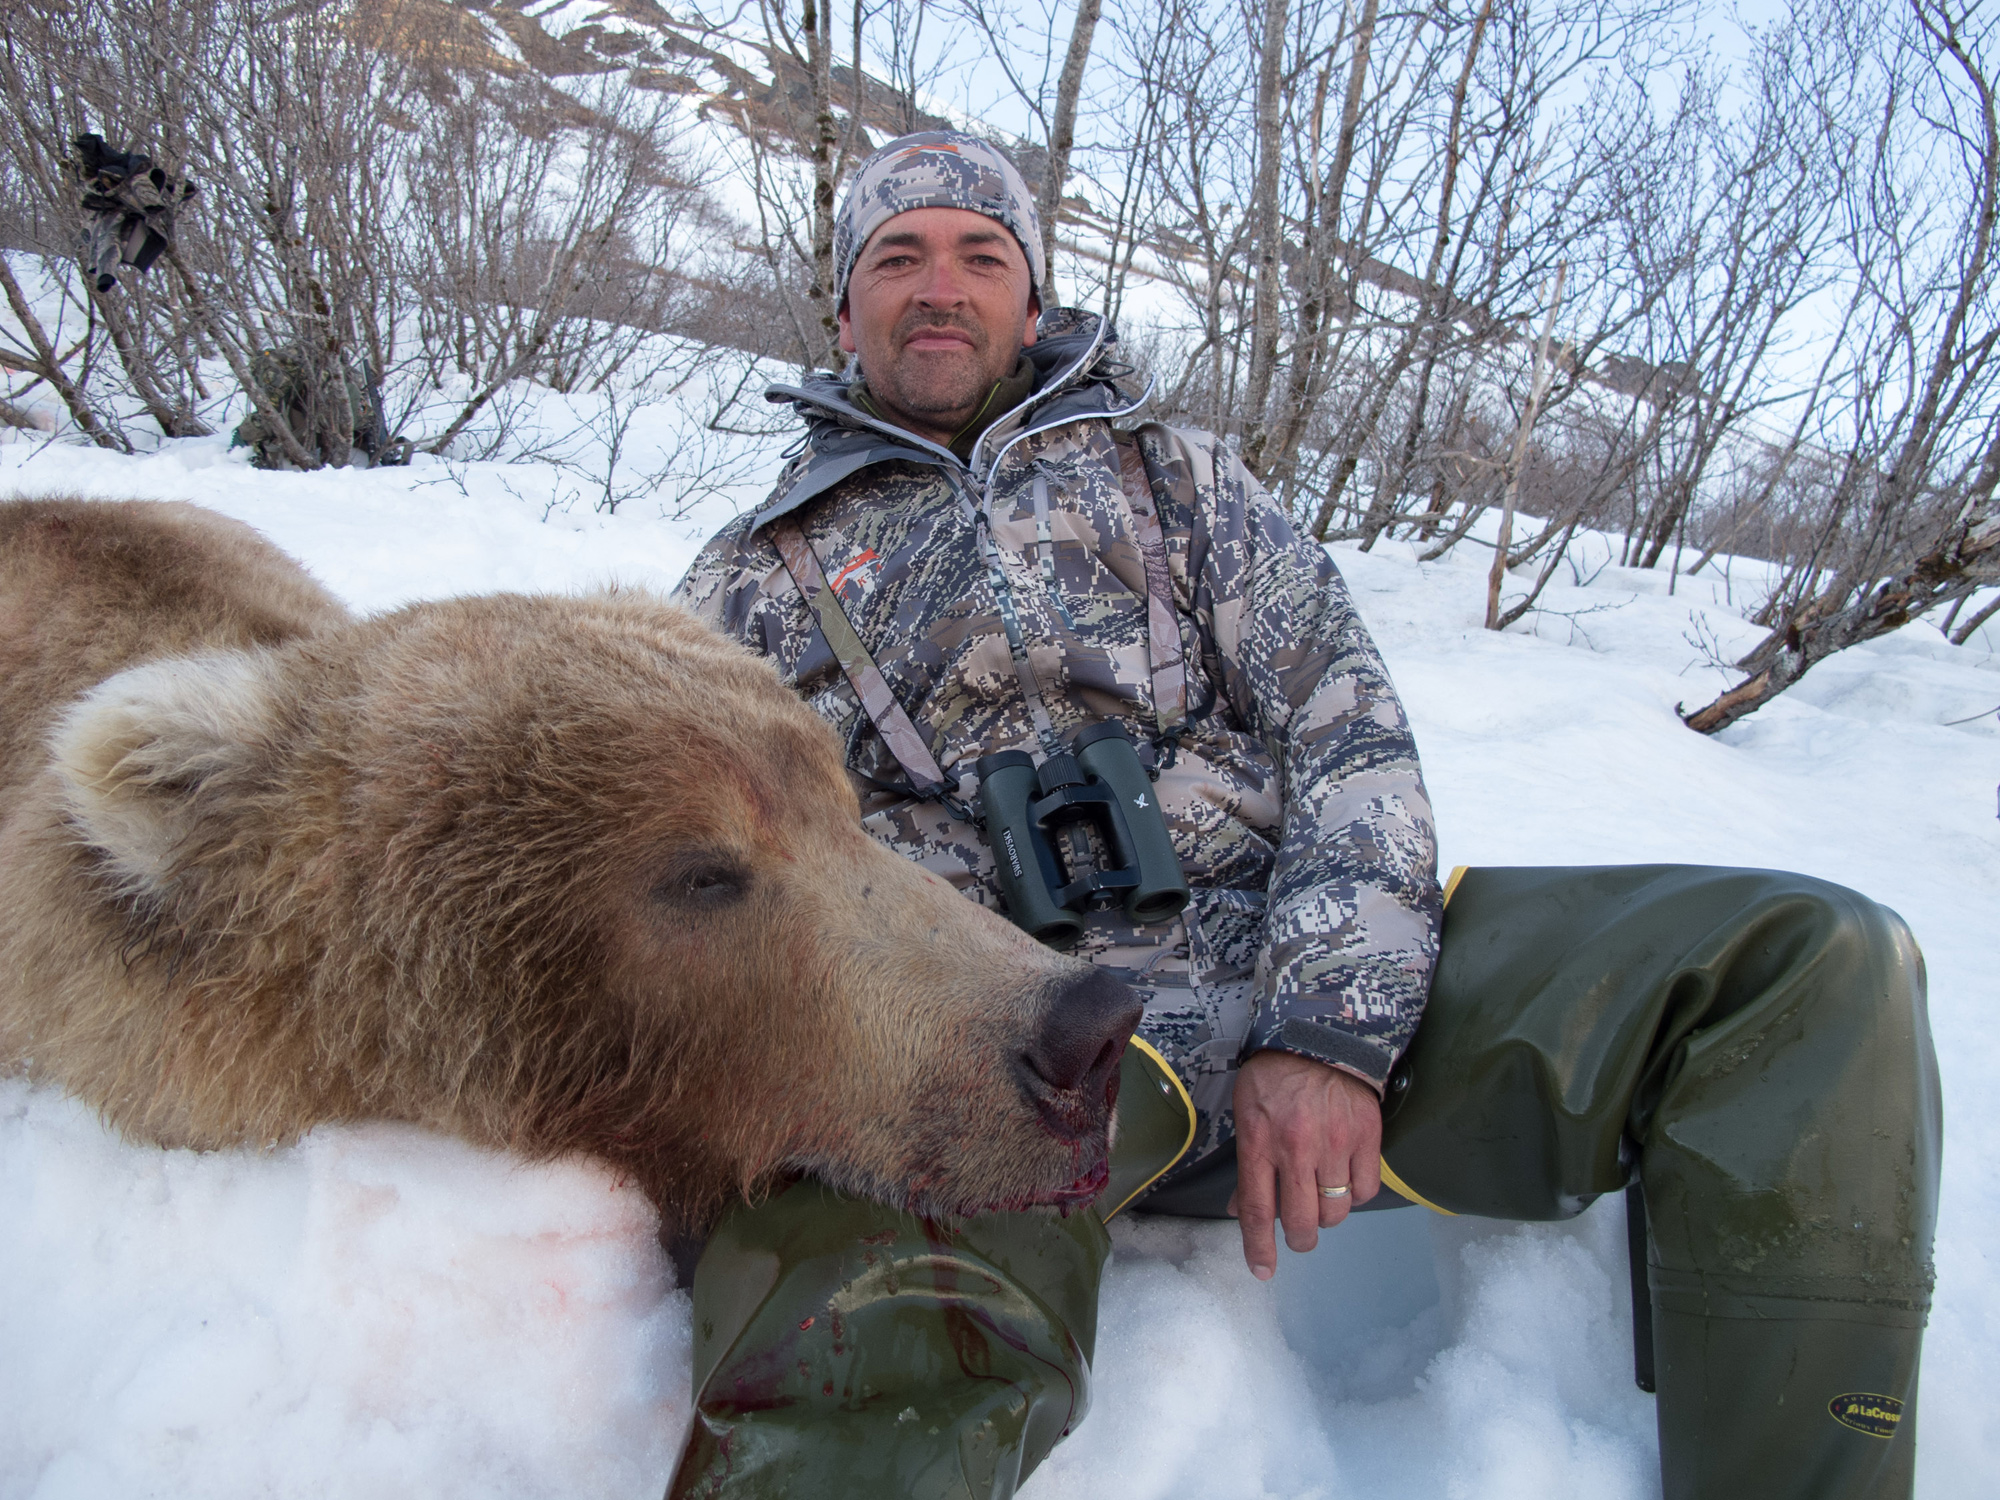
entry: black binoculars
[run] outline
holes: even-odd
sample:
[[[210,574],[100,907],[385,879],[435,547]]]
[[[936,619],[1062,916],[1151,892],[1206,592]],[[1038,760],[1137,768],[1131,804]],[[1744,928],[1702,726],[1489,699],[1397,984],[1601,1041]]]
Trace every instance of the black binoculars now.
[[[1026,751],[1010,750],[982,757],[976,764],[986,837],[997,861],[999,884],[1011,919],[1035,938],[1059,947],[1074,942],[1083,933],[1083,913],[1121,903],[1131,921],[1146,926],[1172,919],[1189,900],[1189,892],[1149,775],[1124,727],[1106,721],[1077,733],[1068,752],[1051,755],[1038,767]]]

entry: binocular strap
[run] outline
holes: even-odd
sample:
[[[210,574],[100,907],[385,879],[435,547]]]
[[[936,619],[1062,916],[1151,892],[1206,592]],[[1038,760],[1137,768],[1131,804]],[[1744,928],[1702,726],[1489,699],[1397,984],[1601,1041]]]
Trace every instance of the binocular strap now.
[[[976,534],[1009,647],[1011,661],[1034,727],[1047,755],[1060,754],[1061,747],[1032,667],[1014,601],[1012,589],[985,514],[974,514]]]
[[[1157,727],[1163,736],[1187,723],[1187,677],[1166,546],[1143,457],[1136,440],[1117,441],[1121,484],[1134,517],[1135,535],[1143,562],[1147,584],[1149,662]]]
[[[788,516],[773,523],[770,529],[781,557],[868,716],[915,787],[928,796],[949,786],[925,739],[896,698],[825,577],[822,565],[798,521]],[[1152,499],[1151,486],[1136,442],[1118,442],[1120,481],[1132,512],[1147,585],[1149,665],[1157,730],[1163,738],[1186,725],[1187,716],[1186,668],[1162,529]],[[1048,749],[1054,740],[1053,725],[1030,665],[1009,582],[984,517],[973,515],[1018,679],[1039,737]],[[1038,480],[1038,534],[1047,535],[1045,480]],[[1052,560],[1046,551],[1043,558],[1043,580],[1055,598]]]
[[[772,525],[772,535],[789,573],[805,599],[840,666],[859,697],[862,707],[894,756],[920,791],[930,792],[946,787],[946,779],[923,737],[893,695],[879,667],[866,648],[827,581],[817,556],[796,521],[785,518]]]

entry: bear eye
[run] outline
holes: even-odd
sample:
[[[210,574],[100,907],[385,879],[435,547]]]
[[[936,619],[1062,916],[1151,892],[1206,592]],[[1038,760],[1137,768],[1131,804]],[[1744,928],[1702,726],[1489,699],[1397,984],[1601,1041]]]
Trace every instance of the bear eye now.
[[[656,903],[684,909],[691,908],[713,910],[733,904],[746,894],[750,884],[749,871],[733,860],[719,858],[695,861],[674,866],[654,887],[653,898]]]

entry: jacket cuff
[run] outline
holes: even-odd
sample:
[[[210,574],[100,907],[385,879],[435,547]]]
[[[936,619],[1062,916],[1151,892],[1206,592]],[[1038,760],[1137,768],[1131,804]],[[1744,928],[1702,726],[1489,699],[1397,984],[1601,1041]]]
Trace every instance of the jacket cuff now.
[[[1254,1028],[1245,1046],[1243,1056],[1266,1050],[1282,1051],[1314,1060],[1357,1076],[1381,1094],[1396,1059],[1392,1051],[1322,1022],[1293,1016],[1271,1025]]]

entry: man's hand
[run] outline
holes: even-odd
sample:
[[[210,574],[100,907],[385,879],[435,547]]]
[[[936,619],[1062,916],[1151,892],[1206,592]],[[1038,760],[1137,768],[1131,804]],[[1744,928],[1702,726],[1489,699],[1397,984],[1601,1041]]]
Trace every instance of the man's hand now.
[[[1254,1054],[1240,1069],[1233,1093],[1239,1181],[1228,1212],[1239,1217],[1246,1261],[1260,1281],[1272,1278],[1276,1263],[1274,1219],[1281,1216],[1290,1250],[1303,1253],[1316,1247],[1319,1229],[1338,1225],[1353,1206],[1369,1201],[1380,1188],[1381,1114],[1376,1094],[1358,1078],[1313,1060],[1276,1050]],[[1348,1185],[1351,1194],[1328,1198],[1320,1188]]]

